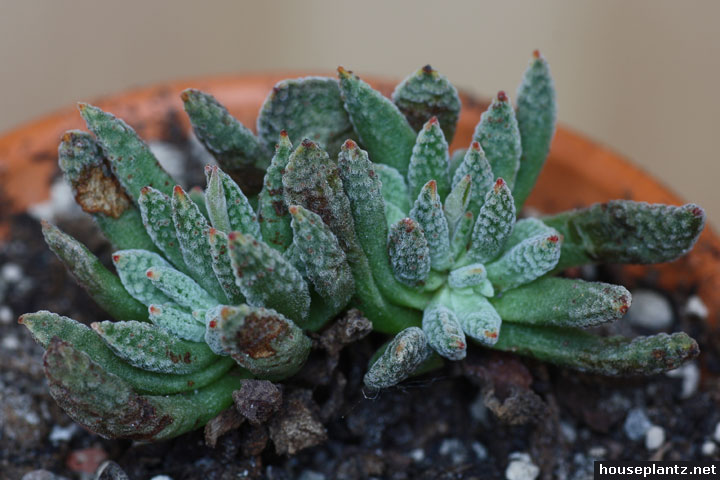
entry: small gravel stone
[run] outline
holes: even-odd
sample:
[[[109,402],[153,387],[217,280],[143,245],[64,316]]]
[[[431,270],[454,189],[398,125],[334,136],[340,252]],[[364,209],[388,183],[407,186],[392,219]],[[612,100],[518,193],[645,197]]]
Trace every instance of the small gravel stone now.
[[[83,449],[71,452],[66,461],[67,466],[71,471],[79,473],[94,473],[103,462],[107,459],[108,455],[101,447],[90,447]]]
[[[698,296],[694,295],[689,298],[686,304],[685,309],[687,314],[695,316],[701,319],[706,319],[708,316],[708,310],[704,302]]]
[[[442,440],[439,450],[440,455],[450,457],[453,465],[459,465],[463,463],[467,460],[467,450],[461,440],[456,438],[450,438]]]
[[[418,463],[423,461],[425,457],[425,453],[423,449],[422,448],[418,448],[411,451],[410,450],[409,456],[413,461]]]
[[[52,430],[48,438],[54,444],[61,442],[66,442],[72,439],[78,428],[76,424],[72,423],[66,427],[64,427],[57,425],[53,426]]]
[[[713,438],[715,441],[720,443],[720,422],[718,422],[715,427],[714,433],[713,434]]]
[[[628,413],[623,427],[627,437],[634,441],[637,441],[643,438],[651,427],[653,426],[644,410],[641,408],[634,408]]]
[[[304,470],[300,475],[297,480],[324,480],[326,479],[325,475],[319,472],[311,470]]]
[[[482,424],[487,424],[488,418],[488,409],[485,404],[484,399],[482,394],[478,394],[474,401],[470,404],[470,413],[472,418]]]
[[[23,273],[21,267],[14,263],[5,263],[0,271],[0,277],[8,283],[16,283],[20,281],[23,277]]]
[[[626,317],[632,326],[652,331],[662,331],[667,329],[672,326],[674,318],[672,306],[668,299],[662,295],[654,291],[645,289],[632,290],[632,303]]]
[[[477,441],[471,443],[471,447],[476,456],[477,460],[482,461],[486,460],[489,456],[487,448],[481,443]]]
[[[13,335],[8,335],[2,339],[2,343],[1,344],[4,349],[11,351],[17,350],[20,345],[20,343],[17,337]]]
[[[710,440],[707,440],[702,444],[701,451],[704,456],[713,456],[717,450],[717,446],[714,442]]]
[[[605,457],[607,454],[607,449],[603,446],[592,446],[588,451],[588,455],[593,458],[597,459],[601,459]]]
[[[560,430],[563,436],[568,443],[573,444],[577,439],[577,433],[573,425],[565,421],[560,421]]]
[[[35,470],[24,474],[21,480],[68,480],[64,477],[58,476],[49,471],[42,469],[44,470]]]
[[[666,375],[673,378],[682,378],[682,388],[680,396],[684,399],[690,398],[697,390],[700,380],[700,370],[695,362],[689,362],[676,369],[667,372]]]
[[[10,324],[13,320],[13,313],[10,307],[6,305],[2,305],[1,307],[0,305],[0,324]]]
[[[94,480],[130,480],[128,476],[122,468],[115,462],[109,460],[104,462],[100,465],[95,473]]]
[[[236,390],[232,395],[235,405],[239,413],[251,423],[255,425],[266,422],[280,407],[282,403],[282,392],[277,386],[270,382],[265,380],[247,380],[243,384],[240,390]]]
[[[647,430],[645,438],[645,445],[648,450],[655,450],[659,448],[665,441],[665,431],[661,426],[653,425]]]
[[[505,472],[506,480],[535,480],[538,476],[540,472],[539,467],[534,464],[529,454],[522,452],[515,452],[510,454],[509,459],[510,461]]]
[[[159,475],[152,477],[151,480],[173,480],[170,476],[164,475]]]

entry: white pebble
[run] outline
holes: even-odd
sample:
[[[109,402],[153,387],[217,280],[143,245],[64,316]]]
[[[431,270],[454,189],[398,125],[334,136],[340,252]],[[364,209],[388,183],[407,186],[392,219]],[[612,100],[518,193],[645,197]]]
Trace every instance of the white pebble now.
[[[644,410],[641,408],[633,408],[627,415],[624,425],[624,430],[626,434],[631,440],[636,441],[644,437],[652,425]]]
[[[410,451],[409,455],[411,459],[415,462],[421,462],[425,457],[425,453],[423,449],[421,448],[417,448]]]
[[[659,448],[665,441],[665,431],[661,426],[653,425],[646,433],[645,441],[645,445],[648,450],[655,450]]]
[[[688,314],[695,316],[701,319],[706,319],[709,313],[707,308],[703,301],[698,296],[694,295],[689,298],[686,304],[685,309]]]
[[[50,197],[47,201],[33,205],[28,208],[28,213],[37,220],[45,220],[52,221],[57,218],[66,217],[77,217],[82,215],[83,211],[76,203],[70,185],[60,176],[52,185],[50,189]]]
[[[2,347],[7,350],[12,351],[17,350],[20,345],[20,343],[17,337],[13,335],[8,335],[2,339]]]
[[[712,441],[711,440],[707,440],[702,444],[701,451],[704,456],[713,456],[715,453],[717,449],[717,445]]]
[[[2,305],[1,307],[0,305],[0,323],[3,324],[8,324],[12,322],[13,318],[13,313],[10,307],[6,305]]]
[[[634,326],[653,331],[660,331],[665,330],[672,326],[674,318],[672,306],[668,299],[655,291],[643,289],[632,290],[632,304],[627,314],[628,321]]]
[[[169,476],[165,475],[157,475],[153,477],[152,476],[151,480],[171,480],[173,479]]]
[[[720,442],[720,422],[718,422],[715,427],[713,438],[716,442]]]
[[[16,283],[23,278],[23,273],[21,268],[19,265],[12,263],[6,263],[0,271],[0,275],[6,282],[11,283]]]
[[[695,362],[691,362],[685,364],[678,368],[667,372],[666,375],[673,378],[682,378],[681,392],[680,396],[684,399],[691,397],[696,392],[700,382],[700,370]]]
[[[591,447],[588,451],[588,455],[596,459],[600,459],[604,458],[607,454],[607,449],[603,446],[593,446],[595,447]]]
[[[577,439],[577,433],[574,427],[569,423],[565,421],[560,421],[560,430],[563,436],[568,443],[573,444]]]
[[[481,443],[477,441],[474,441],[471,446],[471,447],[479,461],[485,461],[488,457],[488,452],[486,447]]]
[[[66,442],[72,439],[73,435],[77,432],[77,424],[71,423],[68,427],[63,427],[56,425],[54,426],[49,436],[49,440],[53,443]]]
[[[528,454],[523,452],[515,452],[509,455],[510,462],[506,468],[505,475],[507,480],[535,480],[540,472],[539,467],[534,464]]]
[[[456,438],[450,438],[442,440],[439,450],[440,455],[450,457],[453,464],[458,465],[465,462],[467,458],[467,451],[462,441]]]

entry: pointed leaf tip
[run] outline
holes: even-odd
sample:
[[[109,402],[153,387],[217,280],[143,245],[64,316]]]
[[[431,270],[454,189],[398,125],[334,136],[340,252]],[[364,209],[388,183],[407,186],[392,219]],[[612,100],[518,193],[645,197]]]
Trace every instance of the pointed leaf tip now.
[[[540,59],[541,57],[541,52],[537,49],[536,48],[533,52],[533,58],[536,59]]]
[[[498,92],[497,97],[497,101],[501,102],[505,102],[508,101],[508,98],[505,92],[506,91],[500,91]]]

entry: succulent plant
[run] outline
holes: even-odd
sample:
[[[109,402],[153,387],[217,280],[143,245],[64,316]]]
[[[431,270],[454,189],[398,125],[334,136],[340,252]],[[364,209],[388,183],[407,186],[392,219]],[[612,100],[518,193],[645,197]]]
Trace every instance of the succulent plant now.
[[[705,223],[704,211],[695,205],[669,206],[619,200],[540,218],[517,218],[546,159],[555,128],[555,91],[546,60],[535,52],[518,91],[516,108],[501,91],[480,119],[468,149],[448,152],[461,108],[457,90],[429,65],[401,82],[389,100],[342,66],[337,79],[315,77],[287,80],[276,85],[261,108],[255,136],[209,94],[189,89],[181,95],[196,136],[219,163],[206,167],[207,185],[203,193],[185,191],[163,170],[147,146],[125,122],[91,105],[80,104],[80,112],[91,132],[69,131],[59,146],[59,163],[81,207],[92,215],[114,248],[114,274],[81,243],[46,222],[42,229],[48,245],[91,296],[114,320],[86,325],[46,311],[23,315],[20,320],[46,349],[44,367],[52,395],[74,420],[104,436],[162,440],[201,426],[232,403],[232,393],[248,378],[284,380],[300,370],[312,346],[306,332],[320,329],[350,305],[362,311],[376,331],[395,336],[375,356],[364,379],[368,389],[388,388],[440,359],[462,360],[469,342],[605,375],[650,374],[674,368],[698,352],[697,344],[683,332],[631,339],[593,335],[582,330],[621,318],[630,306],[631,294],[621,286],[554,276],[567,268],[588,263],[649,263],[670,261],[690,251]]]

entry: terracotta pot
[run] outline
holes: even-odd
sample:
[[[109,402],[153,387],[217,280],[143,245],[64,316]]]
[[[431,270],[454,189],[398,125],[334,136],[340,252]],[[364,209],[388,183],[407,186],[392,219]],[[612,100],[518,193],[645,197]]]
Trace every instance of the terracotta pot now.
[[[619,155],[561,126],[554,140],[549,159],[528,204],[548,213],[618,198],[674,204],[685,203],[667,188]],[[90,102],[123,118],[146,140],[165,138],[176,128],[189,129],[179,96],[183,88],[194,87],[213,93],[245,125],[254,126],[257,112],[270,89],[279,80],[300,75],[294,74],[274,74],[212,77],[177,82],[137,89]],[[9,132],[0,139],[0,200],[3,206],[0,210],[0,239],[7,235],[7,215],[23,211],[29,206],[47,199],[51,180],[57,171],[57,145],[64,130],[84,127],[81,118],[73,106]],[[709,309],[709,323],[714,326],[720,325],[720,259],[720,242],[715,232],[709,226],[703,233],[693,251],[682,259],[669,264],[622,267],[626,287],[642,281],[652,282],[666,289],[677,289],[697,293]],[[452,148],[467,146],[475,126],[486,104],[462,94],[463,109]],[[370,83],[388,95],[392,90],[394,82],[370,79]]]

